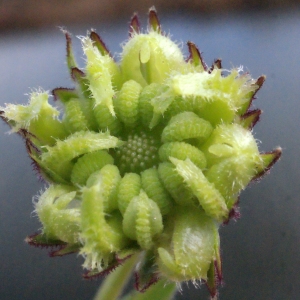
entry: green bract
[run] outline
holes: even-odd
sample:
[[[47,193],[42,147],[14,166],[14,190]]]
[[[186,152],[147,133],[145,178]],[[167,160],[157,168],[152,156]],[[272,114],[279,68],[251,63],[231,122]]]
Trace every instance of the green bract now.
[[[237,68],[230,71],[223,70],[218,59],[210,69],[206,65],[194,43],[188,42],[190,56],[185,59],[178,45],[162,32],[155,11],[151,10],[149,16],[149,30],[145,33],[140,33],[136,14],[132,19],[129,39],[124,45],[120,62],[115,62],[99,36],[93,31],[81,40],[86,60],[86,66],[84,70],[78,68],[73,55],[70,35],[66,32],[68,66],[75,88],[58,88],[53,90],[54,99],[63,107],[62,113],[49,103],[47,92],[33,92],[28,106],[8,104],[1,111],[1,116],[11,127],[13,131],[21,133],[25,140],[29,155],[45,180],[49,182],[49,186],[36,202],[35,210],[43,226],[41,234],[27,238],[30,244],[61,245],[61,249],[51,253],[55,256],[77,251],[85,258],[84,267],[88,270],[87,277],[93,276],[115,266],[122,260],[137,252],[146,252],[142,257],[143,272],[139,276],[147,273],[149,279],[164,277],[173,281],[206,280],[212,294],[216,292],[216,278],[221,278],[221,266],[218,227],[235,215],[237,201],[240,193],[250,181],[266,172],[280,156],[280,149],[261,155],[251,131],[261,112],[250,108],[252,99],[265,80],[263,76],[255,80]]]

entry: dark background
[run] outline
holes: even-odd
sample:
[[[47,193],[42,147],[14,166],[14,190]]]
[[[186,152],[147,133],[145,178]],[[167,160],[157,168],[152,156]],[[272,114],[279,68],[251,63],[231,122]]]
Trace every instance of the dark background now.
[[[242,65],[255,78],[263,74],[268,77],[253,106],[264,110],[260,123],[254,129],[255,136],[260,142],[260,151],[267,151],[281,145],[283,151],[282,159],[273,168],[271,174],[262,179],[259,184],[251,184],[241,196],[241,219],[220,229],[223,261],[224,285],[220,290],[220,300],[263,300],[300,299],[300,229],[299,169],[300,137],[300,7],[293,1],[209,1],[181,1],[168,5],[157,2],[143,1],[135,6],[131,1],[112,1],[108,2],[84,1],[91,6],[83,10],[81,1],[1,1],[0,9],[0,107],[7,103],[26,103],[31,89],[42,87],[46,91],[61,86],[72,87],[65,62],[65,39],[57,26],[65,26],[72,32],[78,60],[83,67],[83,56],[77,35],[84,35],[87,29],[96,28],[113,54],[121,51],[120,43],[127,39],[128,23],[133,11],[138,9],[145,29],[147,9],[155,2],[164,30],[172,34],[173,40],[183,42],[183,48],[186,54],[185,42],[191,40],[198,45],[209,66],[215,58],[222,58],[224,67],[228,69]],[[44,184],[38,181],[32,169],[21,138],[16,135],[8,135],[9,128],[0,122],[0,299],[47,300],[58,299],[91,300],[99,285],[99,281],[85,281],[81,278],[83,258],[74,255],[58,258],[49,258],[46,250],[35,249],[25,244],[24,238],[41,228],[37,218],[32,215],[33,208],[32,197],[44,188]],[[209,299],[204,285],[196,291],[191,283],[182,285],[184,291],[175,299]],[[47,13],[41,8],[43,3],[48,5]]]

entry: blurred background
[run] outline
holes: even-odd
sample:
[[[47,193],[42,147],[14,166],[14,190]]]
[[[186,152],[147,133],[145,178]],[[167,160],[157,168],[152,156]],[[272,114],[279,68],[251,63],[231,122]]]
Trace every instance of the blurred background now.
[[[143,0],[139,1],[129,0],[49,0],[2,0],[0,3],[0,30],[15,29],[20,29],[42,27],[47,27],[53,25],[62,24],[66,25],[73,24],[85,24],[88,22],[99,22],[116,20],[130,15],[135,11],[143,12],[155,4],[157,10],[170,13],[173,12],[186,12],[198,14],[221,14],[233,12],[254,11],[258,10],[283,9],[296,7],[300,0],[179,0],[173,1],[151,0]]]
[[[154,4],[156,8],[164,30],[172,35],[173,41],[182,42],[183,50],[187,55],[185,42],[190,40],[198,45],[207,64],[211,65],[215,58],[222,58],[224,69],[241,66],[255,78],[263,74],[267,75],[267,80],[257,96],[253,106],[265,111],[254,129],[255,136],[260,142],[260,151],[268,151],[278,146],[283,147],[283,157],[272,170],[271,174],[263,178],[259,184],[253,183],[240,196],[241,219],[220,229],[222,249],[224,283],[220,290],[220,300],[265,300],[300,299],[299,271],[300,267],[300,167],[299,162],[300,140],[300,8],[299,1],[275,0],[190,0],[167,1],[67,0],[21,0],[1,0],[0,8],[0,107],[7,103],[26,103],[30,90],[41,87],[50,91],[57,86],[72,87],[65,61],[65,39],[58,27],[64,26],[72,33],[75,50],[80,66],[85,64],[77,36],[83,35],[91,28],[96,29],[112,52],[118,54],[121,50],[120,44],[128,38],[128,25],[133,12],[138,11],[143,29],[147,28],[147,11]],[[24,240],[27,235],[37,232],[40,226],[33,213],[32,197],[44,188],[44,184],[36,178],[20,136],[6,134],[10,129],[0,121],[0,273],[0,299],[45,300],[59,299],[86,300],[92,299],[101,281],[83,281],[82,276],[82,258],[72,255],[60,258],[48,258],[46,249],[36,249],[25,244]],[[192,284],[184,284],[182,293],[177,295],[176,300],[187,299],[209,299],[205,285],[196,290]]]

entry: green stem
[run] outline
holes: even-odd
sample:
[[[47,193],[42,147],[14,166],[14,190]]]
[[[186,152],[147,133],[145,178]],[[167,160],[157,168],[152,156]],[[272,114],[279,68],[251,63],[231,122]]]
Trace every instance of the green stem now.
[[[122,292],[124,287],[127,283],[130,278],[133,269],[136,264],[139,257],[138,255],[134,255],[126,261],[122,266],[120,266],[114,271],[110,274],[109,274],[100,287],[98,291],[93,300],[116,300],[120,295]]]
[[[149,288],[146,292],[142,293],[137,292],[135,291],[126,296],[121,299],[124,300],[151,300],[155,299],[164,300],[168,300],[172,299],[176,292],[176,285],[174,282],[170,283],[163,279],[161,279],[154,285]]]

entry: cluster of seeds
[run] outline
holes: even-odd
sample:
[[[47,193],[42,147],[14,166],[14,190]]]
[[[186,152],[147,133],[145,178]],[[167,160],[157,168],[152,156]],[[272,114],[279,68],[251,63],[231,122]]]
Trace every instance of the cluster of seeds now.
[[[217,278],[221,279],[221,265],[218,226],[233,216],[240,192],[254,179],[266,172],[281,154],[280,148],[268,153],[260,153],[251,131],[261,114],[261,110],[251,110],[252,99],[265,81],[263,76],[256,80],[236,69],[225,73],[218,59],[210,68],[204,63],[199,51],[193,43],[188,43],[190,56],[185,60],[179,47],[162,32],[155,10],[151,9],[149,13],[149,33],[141,33],[137,16],[132,17],[130,28],[130,38],[124,46],[119,64],[114,61],[102,40],[94,31],[81,40],[86,58],[86,69],[78,69],[72,50],[70,34],[65,32],[67,43],[67,62],[75,88],[58,88],[52,91],[55,98],[64,108],[63,115],[53,106],[48,103],[48,94],[44,92],[34,92],[27,106],[9,104],[0,110],[2,118],[16,131],[24,137],[29,155],[43,178],[49,182],[49,187],[36,201],[35,210],[43,226],[42,233],[27,238],[28,243],[36,245],[61,245],[60,249],[51,254],[56,256],[78,251],[85,259],[84,266],[88,271],[87,278],[113,268],[125,259],[137,253],[144,252],[140,262],[137,278],[147,286],[159,277],[164,277],[175,282],[205,279],[213,296],[216,292]]]
[[[158,147],[160,143],[154,136],[148,135],[143,131],[137,131],[129,134],[126,141],[123,146],[115,150],[115,157],[116,163],[119,167],[121,175],[130,172],[134,172],[138,173],[149,168],[158,166],[159,159],[158,154]]]

